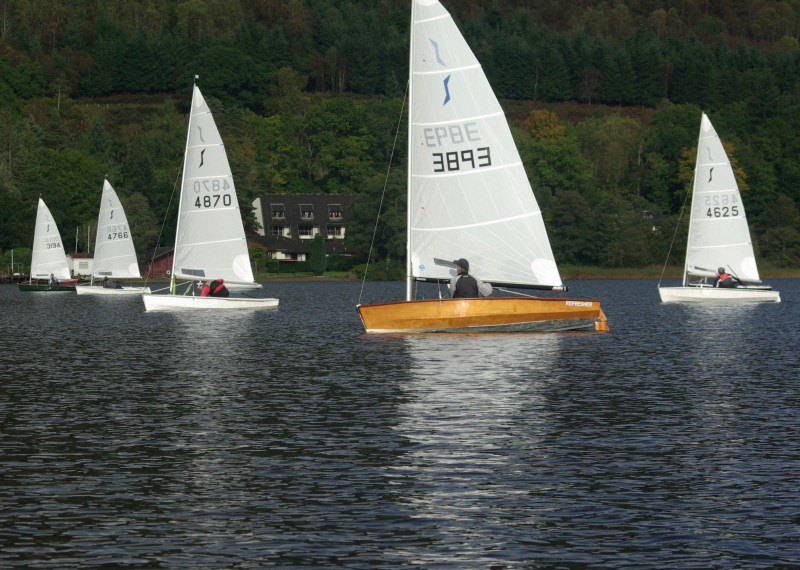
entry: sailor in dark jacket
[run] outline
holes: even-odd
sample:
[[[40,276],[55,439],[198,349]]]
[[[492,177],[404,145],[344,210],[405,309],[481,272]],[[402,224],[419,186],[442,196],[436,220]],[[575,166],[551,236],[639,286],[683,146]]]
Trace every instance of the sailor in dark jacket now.
[[[736,281],[731,275],[727,273],[723,267],[718,267],[718,275],[714,283],[714,287],[731,288],[737,287]]]
[[[451,279],[449,286],[450,294],[452,298],[473,298],[490,296],[492,292],[492,288],[491,284],[482,282],[481,280],[469,275],[469,264],[466,259],[462,258],[453,262],[456,266],[457,275]]]

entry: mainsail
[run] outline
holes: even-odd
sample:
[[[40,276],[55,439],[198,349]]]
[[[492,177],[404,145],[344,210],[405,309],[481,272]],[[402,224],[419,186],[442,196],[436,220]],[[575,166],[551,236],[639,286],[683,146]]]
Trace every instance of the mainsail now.
[[[259,287],[254,282],[238,201],[231,171],[224,146],[210,110],[197,85],[193,89],[186,148],[173,268],[174,278],[191,280],[222,279],[230,285]]]
[[[105,276],[119,278],[140,278],[140,273],[130,230],[125,212],[115,191],[108,181],[104,180],[98,223],[98,229],[96,238],[93,275],[98,276]]]
[[[409,130],[409,272],[417,279],[450,279],[450,269],[433,260],[467,257],[475,275],[491,283],[560,287],[562,283],[549,242],[541,213],[528,180],[505,117],[481,67],[447,11],[435,0],[415,0],[413,5],[410,61],[411,79]]]
[[[30,275],[32,279],[49,279],[51,273],[60,280],[70,280],[70,274],[60,234],[49,210],[43,200],[39,197],[32,254]]]
[[[730,162],[719,138],[708,117],[703,112],[698,143],[697,156],[686,258],[686,273],[697,276],[716,277],[718,267],[723,267],[741,281],[760,282],[744,207]]]

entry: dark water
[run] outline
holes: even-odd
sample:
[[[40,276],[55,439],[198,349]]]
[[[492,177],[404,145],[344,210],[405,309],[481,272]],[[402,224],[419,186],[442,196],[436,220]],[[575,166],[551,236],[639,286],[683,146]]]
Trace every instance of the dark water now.
[[[606,334],[365,336],[355,310],[360,283],[285,283],[270,285],[268,293],[282,299],[279,312],[243,313],[145,314],[141,300],[18,292],[13,286],[0,287],[2,391],[0,395],[0,567],[66,568],[80,566],[177,567],[524,568],[764,568],[800,565],[800,328],[800,280],[772,280],[781,291],[784,303],[720,308],[660,304],[654,281],[588,281],[571,283],[571,296],[602,298],[612,331]],[[368,283],[363,303],[402,297],[402,283]]]

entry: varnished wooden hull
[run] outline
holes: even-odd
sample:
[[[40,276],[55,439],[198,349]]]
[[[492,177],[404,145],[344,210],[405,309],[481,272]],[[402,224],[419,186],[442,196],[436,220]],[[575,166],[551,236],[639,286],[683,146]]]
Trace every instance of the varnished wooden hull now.
[[[607,332],[606,318],[597,300],[524,297],[488,297],[482,298],[404,301],[358,306],[358,310],[367,333],[417,333],[440,332],[470,333],[475,332],[555,332],[587,329]]]

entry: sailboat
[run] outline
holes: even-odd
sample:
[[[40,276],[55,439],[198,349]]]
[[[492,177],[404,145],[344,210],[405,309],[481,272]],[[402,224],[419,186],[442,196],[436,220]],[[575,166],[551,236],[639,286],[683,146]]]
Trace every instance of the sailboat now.
[[[731,164],[717,133],[707,115],[703,112],[700,126],[686,254],[681,287],[658,287],[662,302],[780,302],[780,294],[769,286],[761,284],[743,203]],[[717,277],[720,268],[739,282],[737,287],[715,287],[707,279]],[[690,282],[690,276],[698,279]]]
[[[254,282],[244,230],[231,170],[223,142],[206,101],[195,83],[193,90],[185,151],[172,270],[168,294],[143,293],[143,297],[146,311],[214,309],[277,309],[279,299],[249,296],[242,291],[261,289],[261,285]],[[221,279],[230,292],[241,294],[227,297],[200,296],[192,285]],[[191,284],[184,294],[178,294],[177,279],[186,280]]]
[[[547,332],[588,329],[609,330],[599,300],[522,296],[412,300],[413,281],[449,281],[456,271],[452,260],[467,257],[475,276],[496,286],[565,291],[540,212],[504,114],[481,67],[446,9],[436,0],[413,0],[411,17],[409,130],[408,135],[408,182],[406,300],[357,306],[366,333],[485,332]]]
[[[78,295],[139,295],[150,289],[145,287],[132,287],[112,288],[94,285],[95,277],[112,278],[141,278],[130,229],[124,209],[114,189],[106,178],[103,185],[95,246],[94,265],[91,284],[85,285],[78,285],[75,289]]]
[[[38,205],[32,253],[30,274],[28,283],[19,283],[18,288],[22,291],[74,291],[76,279],[71,278],[64,248],[57,226],[48,208],[40,196]],[[51,274],[60,281],[60,285],[50,285],[50,279]],[[40,281],[35,284],[34,280]]]

